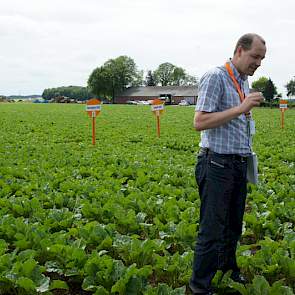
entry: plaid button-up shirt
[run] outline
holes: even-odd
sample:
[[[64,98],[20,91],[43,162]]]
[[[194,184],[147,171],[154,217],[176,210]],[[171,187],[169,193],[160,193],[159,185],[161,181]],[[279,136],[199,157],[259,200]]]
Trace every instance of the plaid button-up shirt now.
[[[239,95],[225,67],[226,66],[219,66],[208,72],[201,78],[200,83],[197,103],[195,110],[205,112],[220,112],[239,105],[241,103]],[[251,152],[247,120],[246,116],[243,114],[216,128],[205,130],[201,132],[201,138],[200,147],[208,148],[216,153],[225,154],[234,154],[245,155]],[[249,85],[247,77],[242,77],[230,61],[230,65],[233,70],[235,76],[240,85],[242,90],[246,96],[249,94]]]

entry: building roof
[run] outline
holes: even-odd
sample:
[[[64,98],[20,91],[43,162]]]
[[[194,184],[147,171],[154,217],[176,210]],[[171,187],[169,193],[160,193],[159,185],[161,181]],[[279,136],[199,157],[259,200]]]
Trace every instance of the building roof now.
[[[148,86],[144,87],[131,87],[127,89],[119,95],[118,96],[149,96],[159,96],[165,94],[169,94],[172,96],[187,96],[189,97],[193,96],[197,96],[198,92],[197,86]]]

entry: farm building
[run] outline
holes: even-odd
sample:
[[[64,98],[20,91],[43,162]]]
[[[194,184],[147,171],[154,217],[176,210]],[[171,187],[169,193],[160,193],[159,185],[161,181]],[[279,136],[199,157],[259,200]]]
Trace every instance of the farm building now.
[[[191,104],[195,104],[196,102],[198,91],[197,86],[148,86],[146,87],[131,87],[127,89],[123,92],[115,97],[115,102],[124,104],[125,103],[135,101],[146,101],[155,99],[159,98],[165,100],[166,104],[177,104],[184,100]]]

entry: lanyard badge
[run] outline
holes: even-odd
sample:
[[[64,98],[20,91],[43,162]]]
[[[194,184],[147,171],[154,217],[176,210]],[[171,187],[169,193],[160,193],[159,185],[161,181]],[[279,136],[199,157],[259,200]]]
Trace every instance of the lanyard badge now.
[[[251,118],[253,117],[251,117],[247,118],[247,119],[249,126],[249,132],[252,137],[254,135],[256,130],[255,127],[255,121]]]

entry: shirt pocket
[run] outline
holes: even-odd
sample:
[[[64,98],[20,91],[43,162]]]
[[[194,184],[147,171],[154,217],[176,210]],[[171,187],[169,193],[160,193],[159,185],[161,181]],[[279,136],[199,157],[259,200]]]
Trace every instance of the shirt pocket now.
[[[241,102],[240,97],[238,93],[235,89],[228,89],[226,93],[222,98],[221,103],[221,109],[223,110],[227,109],[240,105]]]

